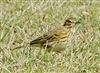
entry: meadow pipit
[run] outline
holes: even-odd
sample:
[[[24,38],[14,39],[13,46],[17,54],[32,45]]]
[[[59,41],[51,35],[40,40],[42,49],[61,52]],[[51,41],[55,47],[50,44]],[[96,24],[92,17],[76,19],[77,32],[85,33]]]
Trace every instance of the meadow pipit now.
[[[42,48],[46,48],[47,51],[52,51],[59,52],[65,49],[66,47],[65,48],[66,44],[64,43],[66,43],[69,36],[72,32],[71,30],[72,30],[74,26],[77,22],[76,18],[71,18],[73,17],[69,18],[66,20],[65,21],[63,25],[58,27],[59,28],[56,28],[46,33],[42,36],[38,37],[38,38],[31,41],[30,44],[31,45]]]

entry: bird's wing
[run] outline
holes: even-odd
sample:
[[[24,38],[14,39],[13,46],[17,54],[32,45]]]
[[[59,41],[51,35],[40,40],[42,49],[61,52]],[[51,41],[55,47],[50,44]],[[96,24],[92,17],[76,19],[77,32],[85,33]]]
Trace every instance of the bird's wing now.
[[[37,44],[43,44],[47,42],[48,41],[50,41],[54,39],[54,35],[52,34],[43,34],[45,35],[41,36],[34,40],[30,42],[30,45]]]
[[[66,31],[62,29],[58,29],[54,31],[52,31],[50,32],[45,34],[42,36],[41,36],[34,40],[30,42],[30,45],[37,44],[45,44],[46,42],[50,43],[51,42],[60,41],[62,39],[66,38],[68,35],[68,31]]]

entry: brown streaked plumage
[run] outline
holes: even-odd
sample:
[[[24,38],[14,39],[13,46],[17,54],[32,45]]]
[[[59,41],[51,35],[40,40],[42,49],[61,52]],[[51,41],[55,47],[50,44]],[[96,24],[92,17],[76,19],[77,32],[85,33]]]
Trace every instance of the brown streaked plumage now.
[[[69,19],[65,20],[64,24],[61,26],[55,29],[50,31],[42,36],[41,36],[34,40],[30,42],[30,46],[31,45],[42,48],[46,48],[47,51],[54,51],[59,52],[65,49],[66,47],[65,48],[65,43],[67,40],[72,31],[70,30],[72,30],[74,26],[77,22],[76,18],[67,18]]]

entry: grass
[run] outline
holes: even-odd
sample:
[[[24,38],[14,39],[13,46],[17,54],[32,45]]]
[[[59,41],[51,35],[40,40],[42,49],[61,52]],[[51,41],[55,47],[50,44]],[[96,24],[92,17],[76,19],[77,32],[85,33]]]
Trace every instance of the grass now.
[[[31,1],[33,0],[26,1],[28,0],[23,1],[19,0],[0,0],[0,73],[100,73],[100,2],[95,0],[83,0],[85,1],[79,0],[69,0],[71,1],[62,0],[56,1],[58,0],[39,0]],[[80,24],[75,27],[75,32],[71,38],[70,39],[67,45],[66,50],[61,53],[57,54],[53,53],[54,52],[49,53],[44,50],[42,50],[39,48],[27,46],[26,47],[22,47],[18,49],[12,51],[13,47],[20,45],[26,45],[26,43],[39,36],[53,28],[56,28],[56,26],[62,25],[66,18],[71,17],[69,16],[73,16],[79,18],[80,18]],[[86,10],[89,15],[85,14]]]

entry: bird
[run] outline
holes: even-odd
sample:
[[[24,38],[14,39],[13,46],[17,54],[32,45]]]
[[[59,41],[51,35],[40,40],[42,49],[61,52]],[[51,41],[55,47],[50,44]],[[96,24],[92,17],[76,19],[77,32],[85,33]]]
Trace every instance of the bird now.
[[[54,52],[59,52],[63,51],[66,47],[66,43],[69,37],[72,32],[72,30],[78,22],[76,18],[72,17],[68,17],[70,18],[67,18],[63,24],[63,25],[60,26],[50,31],[49,31],[41,36],[36,38],[37,39],[35,39],[31,41],[30,42],[30,46],[33,46],[43,48],[47,50],[49,52],[53,51]]]

